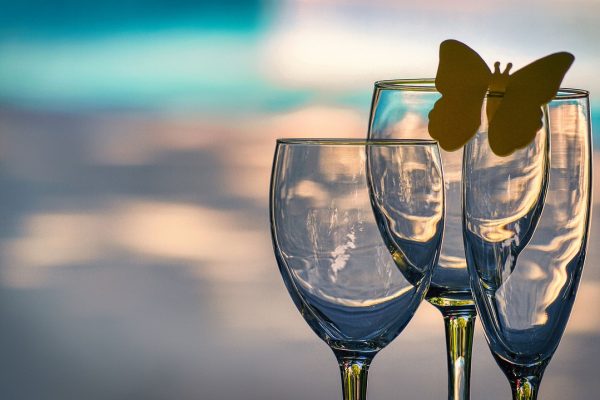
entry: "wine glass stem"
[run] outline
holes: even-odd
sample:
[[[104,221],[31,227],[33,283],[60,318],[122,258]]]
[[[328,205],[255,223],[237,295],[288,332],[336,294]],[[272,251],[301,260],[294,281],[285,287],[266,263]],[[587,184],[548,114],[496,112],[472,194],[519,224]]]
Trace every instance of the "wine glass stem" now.
[[[468,400],[470,397],[470,380],[472,349],[476,313],[474,309],[462,309],[459,311],[454,311],[449,309],[441,310],[444,317],[447,351],[448,375],[448,400]]]
[[[511,385],[513,400],[536,400],[539,388],[540,378],[533,376],[529,377],[524,377],[511,381]]]
[[[342,382],[343,400],[366,400],[367,380],[368,370],[370,362],[370,359],[360,358],[340,358],[339,363]]]

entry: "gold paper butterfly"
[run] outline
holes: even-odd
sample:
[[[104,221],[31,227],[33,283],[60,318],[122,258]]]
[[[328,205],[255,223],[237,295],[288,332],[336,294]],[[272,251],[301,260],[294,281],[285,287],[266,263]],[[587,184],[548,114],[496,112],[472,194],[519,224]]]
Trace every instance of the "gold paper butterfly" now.
[[[488,92],[486,113],[488,121],[488,139],[494,154],[505,156],[528,145],[542,126],[542,115],[541,107],[549,102],[556,94],[564,76],[574,60],[574,56],[566,52],[555,53],[542,58],[509,75],[512,64],[509,62],[504,72],[500,72],[500,63],[496,62],[493,74],[479,54],[466,45],[456,40],[446,40],[440,44],[440,59],[435,84],[442,96],[435,104],[429,115],[429,134],[447,151],[457,150],[469,141],[476,133],[481,124],[481,110],[484,98]]]

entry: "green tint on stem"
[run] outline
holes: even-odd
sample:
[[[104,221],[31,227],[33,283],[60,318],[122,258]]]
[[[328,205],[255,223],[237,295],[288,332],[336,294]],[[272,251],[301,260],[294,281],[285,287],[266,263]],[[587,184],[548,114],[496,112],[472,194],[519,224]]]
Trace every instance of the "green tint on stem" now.
[[[527,365],[523,365],[515,364],[498,356],[493,354],[497,363],[508,378],[511,388],[513,400],[536,400],[538,395],[540,385],[545,369],[551,359],[548,358],[535,364]]]
[[[458,310],[450,308],[445,308],[439,307],[444,317],[445,332],[446,336],[448,373],[448,400],[468,400],[470,397],[470,382],[471,368],[472,348],[476,315],[474,307],[462,308]]]
[[[338,359],[341,375],[343,396],[343,400],[366,400],[367,382],[368,368],[369,368],[372,357],[346,357],[342,354],[336,354]]]
[[[525,377],[514,380],[516,381],[511,381],[511,388],[512,392],[513,400],[533,400],[537,399],[537,396],[539,387],[540,379],[534,377]]]

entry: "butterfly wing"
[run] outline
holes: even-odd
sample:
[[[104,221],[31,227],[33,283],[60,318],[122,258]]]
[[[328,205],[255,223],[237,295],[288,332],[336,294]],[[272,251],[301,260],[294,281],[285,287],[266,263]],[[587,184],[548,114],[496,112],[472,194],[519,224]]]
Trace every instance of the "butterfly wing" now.
[[[574,55],[564,52],[549,55],[530,64],[519,70],[510,76],[508,81],[503,99],[489,124],[489,142],[494,153],[501,156],[509,155],[516,150],[527,146],[534,138],[543,125],[542,120],[543,115],[541,107],[551,101],[556,94],[565,75],[574,60]]]
[[[444,150],[451,151],[461,148],[477,131],[481,123],[481,109],[483,101],[491,76],[491,72],[479,54],[466,45],[456,40],[446,40],[440,44],[440,59],[435,82],[436,88],[443,95],[435,104],[429,115],[429,132],[431,137],[437,140]]]

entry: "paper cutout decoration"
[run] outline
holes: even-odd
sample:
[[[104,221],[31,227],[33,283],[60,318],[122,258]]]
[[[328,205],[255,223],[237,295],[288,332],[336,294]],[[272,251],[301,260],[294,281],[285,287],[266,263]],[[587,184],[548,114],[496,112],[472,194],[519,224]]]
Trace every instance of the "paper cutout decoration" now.
[[[500,62],[495,62],[493,74],[482,58],[473,49],[456,40],[446,40],[440,44],[440,58],[435,85],[442,96],[435,104],[429,115],[429,132],[432,138],[436,139],[444,150],[453,151],[462,147],[476,134],[481,124],[481,110],[486,93],[488,94],[486,113],[488,121],[488,139],[493,152],[500,156],[505,156],[529,144],[543,125],[541,107],[551,101],[556,94],[567,71],[574,61],[574,56],[566,52],[555,53],[542,58],[509,75],[512,64],[508,63],[504,71],[500,73]]]

